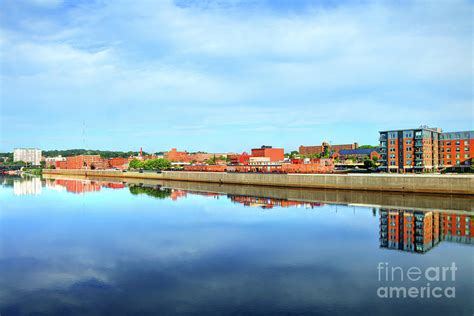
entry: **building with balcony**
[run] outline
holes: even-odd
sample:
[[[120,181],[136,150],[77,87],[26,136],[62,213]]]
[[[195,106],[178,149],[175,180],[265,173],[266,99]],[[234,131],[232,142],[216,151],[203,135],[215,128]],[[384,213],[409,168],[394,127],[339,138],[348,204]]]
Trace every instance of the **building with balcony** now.
[[[472,158],[474,154],[474,131],[444,132],[438,128],[430,128],[425,125],[417,129],[383,131],[380,132],[380,157],[379,161],[383,171],[392,172],[411,172],[436,171],[442,168],[452,167],[467,168],[471,167]]]
[[[445,168],[454,167],[463,169],[467,169],[471,168],[472,158],[474,155],[474,131],[462,131],[458,132],[452,132],[442,133],[439,140],[440,154],[440,167]]]
[[[439,164],[439,141],[442,130],[439,128],[430,128],[426,126],[421,126],[420,128],[414,129],[391,130],[387,131],[380,131],[380,157],[379,161],[382,170],[389,172],[412,172],[437,171]]]

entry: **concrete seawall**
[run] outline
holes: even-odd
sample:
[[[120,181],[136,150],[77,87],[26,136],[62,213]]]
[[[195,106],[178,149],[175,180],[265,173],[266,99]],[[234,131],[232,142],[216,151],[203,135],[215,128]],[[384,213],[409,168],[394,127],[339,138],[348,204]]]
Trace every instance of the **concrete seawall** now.
[[[320,174],[266,174],[244,173],[199,172],[169,171],[161,173],[146,172],[142,173],[101,170],[43,170],[44,174],[55,174],[85,176],[92,176],[143,179],[182,181],[227,184],[235,184],[280,187],[355,190],[387,192],[423,193],[442,194],[455,194],[474,195],[473,185],[474,181],[474,176],[470,175],[406,175],[384,174],[346,174],[342,175],[330,174],[326,175]]]

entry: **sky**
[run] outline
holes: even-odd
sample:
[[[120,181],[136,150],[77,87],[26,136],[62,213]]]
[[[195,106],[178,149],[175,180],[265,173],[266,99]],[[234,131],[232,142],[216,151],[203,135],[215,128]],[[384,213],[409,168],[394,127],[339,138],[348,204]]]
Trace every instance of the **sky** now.
[[[449,131],[473,130],[473,1],[449,0],[428,1],[242,0],[175,0],[138,1],[108,0],[0,0],[0,151],[11,151],[17,147],[37,147],[46,150],[80,148],[111,150],[137,150],[141,147],[148,152],[165,151],[173,147],[190,151],[239,152],[263,145],[283,146],[286,151],[297,150],[299,145],[318,145],[323,141],[342,143],[377,144],[379,130],[417,127],[423,124]]]

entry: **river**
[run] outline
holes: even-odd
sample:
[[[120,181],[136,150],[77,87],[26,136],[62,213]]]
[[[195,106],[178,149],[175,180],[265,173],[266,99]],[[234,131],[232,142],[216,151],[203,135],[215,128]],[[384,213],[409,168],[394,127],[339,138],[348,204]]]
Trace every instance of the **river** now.
[[[391,195],[344,191],[320,191],[195,184],[191,183],[123,181],[119,179],[84,179],[69,177],[2,177],[0,191],[0,310],[1,316],[16,315],[364,315],[390,315],[411,314],[415,309],[418,315],[472,315],[474,291],[473,213],[471,197]]]

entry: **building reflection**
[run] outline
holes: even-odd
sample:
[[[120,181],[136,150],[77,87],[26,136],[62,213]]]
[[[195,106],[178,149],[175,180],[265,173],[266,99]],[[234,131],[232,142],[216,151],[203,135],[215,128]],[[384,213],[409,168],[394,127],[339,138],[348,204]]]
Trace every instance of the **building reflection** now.
[[[68,192],[78,194],[82,194],[92,192],[96,192],[101,190],[101,188],[120,189],[125,188],[125,184],[117,182],[94,181],[90,180],[55,179],[53,180],[47,180],[44,185],[48,188],[58,190],[64,189]]]
[[[266,209],[270,209],[276,207],[280,207],[284,208],[291,207],[301,207],[310,208],[319,207],[324,205],[323,203],[315,202],[303,202],[291,200],[270,198],[264,197],[246,196],[232,195],[228,195],[228,197],[233,203],[237,203],[242,204],[249,207],[258,207]]]
[[[416,253],[425,253],[437,245],[442,241],[448,241],[467,244],[472,244],[474,235],[471,229],[471,224],[474,218],[473,214],[464,214],[460,212],[438,211],[398,209],[389,209],[381,208],[379,212],[380,218],[380,247]]]
[[[42,186],[41,179],[39,178],[33,177],[35,178],[30,178],[26,180],[21,178],[15,179],[13,182],[13,189],[14,195],[20,196],[25,195],[38,195],[42,193]]]
[[[315,202],[303,202],[291,200],[283,199],[278,199],[274,198],[253,196],[237,195],[208,192],[185,190],[171,189],[169,196],[174,202],[181,198],[185,198],[189,195],[197,195],[206,197],[210,198],[219,199],[219,197],[227,197],[230,201],[234,203],[241,204],[247,207],[257,207],[265,209],[270,209],[276,207],[280,207],[284,208],[289,207],[301,207],[310,208],[319,207],[324,205],[323,203]],[[163,190],[163,188],[156,188],[153,190]],[[143,189],[146,186],[142,186]]]

